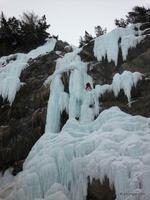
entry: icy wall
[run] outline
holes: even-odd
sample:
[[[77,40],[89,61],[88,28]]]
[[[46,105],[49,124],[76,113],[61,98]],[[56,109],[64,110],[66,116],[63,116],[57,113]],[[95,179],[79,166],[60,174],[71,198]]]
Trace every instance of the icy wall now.
[[[90,123],[83,123],[74,119],[70,119],[59,134],[47,132],[41,138],[32,149],[24,165],[24,170],[18,177],[14,193],[7,199],[12,200],[28,200],[41,199],[52,200],[57,199],[62,200],[81,200],[86,199],[87,189],[87,178],[89,175],[92,181],[92,177],[98,178],[102,181],[106,174],[109,179],[111,184],[114,184],[117,196],[117,200],[129,199],[131,200],[136,199],[138,194],[144,193],[140,200],[149,200],[150,174],[150,158],[149,154],[150,148],[150,119],[138,116],[132,116],[123,112],[118,107],[113,107],[102,112],[96,120]],[[133,193],[137,194],[133,197]]]
[[[56,40],[53,38],[48,40],[47,41],[43,46],[42,46],[30,51],[30,52],[26,54],[22,53],[18,53],[13,55],[2,57],[0,59],[0,95],[4,100],[6,99],[8,100],[10,104],[12,104],[15,98],[17,92],[20,88],[23,83],[20,82],[20,77],[22,70],[26,68],[28,66],[28,62],[30,59],[34,59],[39,56],[41,56],[53,50],[54,50],[55,44],[56,44]]]
[[[109,178],[111,186],[115,185],[117,200],[136,200],[140,196],[141,200],[150,200],[149,190],[150,186],[150,158],[149,154],[150,146],[150,119],[139,116],[132,116],[123,112],[117,106],[104,111],[99,114],[99,99],[106,91],[113,91],[115,96],[119,95],[120,89],[124,91],[130,106],[131,98],[131,91],[132,87],[136,87],[137,82],[142,78],[142,74],[137,72],[132,73],[126,70],[121,74],[115,74],[111,85],[96,85],[94,88],[92,79],[87,73],[87,63],[82,62],[78,54],[81,49],[77,49],[72,52],[57,60],[56,69],[53,75],[45,81],[45,85],[50,84],[50,95],[48,104],[45,134],[40,139],[34,146],[31,151],[25,162],[23,170],[14,181],[12,192],[9,195],[6,191],[4,199],[11,200],[85,200],[87,193],[87,177],[103,180],[106,175]],[[121,42],[125,41],[124,35],[129,36],[135,33],[133,29],[125,30],[118,29],[102,38],[96,38],[95,42],[98,60],[100,60],[107,55],[108,61],[112,60],[117,64],[118,48],[118,40],[121,36]],[[60,116],[64,109],[68,113],[69,119],[60,132]],[[69,93],[65,93],[62,78],[64,72],[67,72],[69,76]],[[125,59],[129,46],[128,41],[123,49],[123,54]],[[88,91],[85,89],[86,83],[90,83],[92,90]],[[138,43],[132,35],[133,42],[130,41],[131,47]],[[107,42],[105,37],[110,37]],[[112,46],[117,49],[111,50]],[[93,119],[98,116],[96,120]]]
[[[117,65],[118,60],[119,48],[121,49],[123,60],[126,60],[127,54],[128,56],[128,51],[129,49],[134,47],[143,40],[145,36],[142,36],[142,31],[139,30],[140,25],[141,24],[135,24],[137,25],[132,25],[126,28],[122,28],[120,27],[113,30],[107,34],[100,36],[95,39],[94,46],[94,54],[100,62],[104,57],[104,59],[107,58],[108,62],[114,61],[115,65]],[[138,30],[135,30],[135,28],[138,29]]]

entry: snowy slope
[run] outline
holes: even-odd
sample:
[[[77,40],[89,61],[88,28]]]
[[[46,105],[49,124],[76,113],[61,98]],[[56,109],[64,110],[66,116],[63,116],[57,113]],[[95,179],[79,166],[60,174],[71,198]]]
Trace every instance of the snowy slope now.
[[[55,46],[56,42],[57,41],[53,38],[50,39],[42,46],[30,51],[28,54],[18,53],[13,55],[2,57],[0,59],[0,97],[1,95],[3,99],[7,99],[8,100],[10,104],[12,104],[15,98],[17,92],[20,88],[22,84],[20,81],[20,77],[22,70],[26,68],[28,66],[28,62],[30,59],[34,59],[39,56],[42,55],[43,55],[53,50]],[[8,64],[7,61],[7,60],[9,60]],[[13,59],[15,60],[10,60]]]
[[[103,111],[97,119],[89,124],[81,122],[74,119],[70,119],[59,134],[53,133],[45,133],[33,148],[28,157],[24,165],[24,171],[19,175],[13,195],[14,196],[7,199],[24,200],[33,200],[37,198],[48,200],[64,199],[77,200],[85,200],[87,189],[87,176],[98,178],[102,181],[105,175],[107,175],[110,181],[115,187],[117,196],[117,200],[127,199],[133,200],[135,199],[132,194],[145,193],[139,200],[149,200],[150,198],[149,190],[150,184],[150,157],[149,153],[150,149],[150,119],[139,116],[132,116],[121,111],[118,107],[113,107],[104,111]],[[67,196],[64,198],[59,194],[62,193]],[[60,198],[55,198],[52,196],[58,196]],[[52,188],[56,188],[54,193]]]

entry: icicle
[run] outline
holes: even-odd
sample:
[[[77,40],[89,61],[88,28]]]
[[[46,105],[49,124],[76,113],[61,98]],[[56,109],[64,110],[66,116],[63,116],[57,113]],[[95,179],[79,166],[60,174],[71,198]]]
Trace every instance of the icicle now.
[[[61,80],[61,76],[59,75],[57,75],[52,81],[51,85],[50,96],[48,103],[47,117],[46,121],[46,125],[45,132],[59,132],[60,128],[60,116],[62,109],[62,104],[60,108],[59,99],[63,96],[61,96],[64,91],[64,87],[62,82]]]
[[[59,103],[59,107],[62,114],[63,111],[67,111],[65,112],[69,113],[69,97],[68,93],[64,92],[60,94]]]
[[[113,91],[115,96],[117,97],[121,89],[123,90],[125,95],[126,95],[128,100],[129,106],[131,106],[131,93],[132,87],[136,87],[137,82],[142,79],[142,74],[138,72],[135,72],[133,73],[129,71],[125,71],[121,74],[118,74],[118,73],[113,77],[112,88]]]
[[[135,26],[128,26],[125,28],[120,28],[122,27],[117,28],[106,34],[98,37],[95,39],[94,48],[94,55],[97,57],[98,61],[102,61],[103,58],[107,58],[108,62],[109,62],[113,61],[117,66],[118,58],[119,48],[121,48],[123,59],[125,61],[128,54],[128,50],[131,48],[136,47],[136,45],[142,41],[145,37],[140,35],[141,34],[139,30],[137,31],[135,31]],[[119,45],[119,40],[121,40],[121,42]],[[136,36],[136,34],[139,34],[139,36]]]

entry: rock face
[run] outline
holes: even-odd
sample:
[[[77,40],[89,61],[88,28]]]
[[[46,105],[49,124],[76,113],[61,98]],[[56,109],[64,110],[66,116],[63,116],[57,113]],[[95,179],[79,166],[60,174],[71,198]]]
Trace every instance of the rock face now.
[[[28,68],[24,70],[21,76],[21,80],[24,84],[18,93],[11,108],[7,101],[3,102],[1,98],[0,107],[0,166],[0,170],[4,170],[11,166],[15,167],[13,173],[16,174],[21,168],[23,161],[26,157],[34,144],[39,138],[44,131],[45,127],[45,123],[47,108],[47,103],[49,96],[49,88],[46,88],[43,84],[47,77],[52,74],[55,68],[56,59],[59,57],[55,52],[52,52],[47,55],[39,58],[30,62]]]
[[[15,98],[15,100],[11,107],[7,101],[3,101],[2,97],[0,97],[0,171],[3,171],[9,167],[13,167],[13,174],[15,175],[22,170],[22,165],[24,161],[32,147],[44,132],[45,128],[46,117],[47,109],[47,104],[49,96],[49,87],[45,87],[43,84],[47,77],[53,73],[56,65],[56,61],[59,57],[72,50],[68,43],[58,40],[55,47],[54,51],[48,54],[29,61],[29,66],[22,72],[20,80],[24,83]]]
[[[110,187],[108,178],[106,176],[102,184],[99,180],[93,179],[91,185],[89,182],[88,187],[87,200],[115,200],[116,198],[115,191],[114,187]]]
[[[46,88],[43,84],[47,77],[54,72],[57,58],[65,54],[67,52],[72,50],[65,46],[69,45],[60,41],[57,43],[54,51],[44,56],[40,57],[35,60],[30,61],[29,66],[22,72],[21,81],[25,83],[17,94],[17,95],[11,108],[7,101],[3,101],[0,97],[0,171],[3,171],[11,166],[13,169],[13,174],[15,175],[22,170],[22,165],[32,147],[44,132],[46,117],[48,97],[49,97],[49,88]],[[118,65],[116,67],[113,62],[109,63],[105,60],[99,62],[94,56],[93,51],[94,41],[83,47],[83,50],[79,53],[83,61],[88,62],[88,73],[92,76],[95,85],[98,84],[110,84],[115,73],[127,70],[134,72],[137,71],[144,74],[143,80],[138,83],[137,87],[132,89],[132,98],[133,102],[131,107],[128,106],[126,97],[122,90],[119,95],[118,98],[114,97],[113,93],[105,93],[100,100],[101,108],[103,110],[112,106],[118,106],[124,111],[134,115],[142,115],[150,118],[150,36],[148,35],[143,42],[142,42],[135,48],[129,50],[127,61],[123,62],[121,53],[119,53]],[[111,200],[115,199],[115,191],[109,187],[109,181],[106,179],[102,185],[98,180],[93,180],[91,184],[88,185],[88,191],[87,200]],[[67,77],[64,76],[65,90],[68,91],[68,82]],[[61,120],[63,125],[67,117],[64,112]],[[148,24],[142,29],[145,29],[150,25]]]

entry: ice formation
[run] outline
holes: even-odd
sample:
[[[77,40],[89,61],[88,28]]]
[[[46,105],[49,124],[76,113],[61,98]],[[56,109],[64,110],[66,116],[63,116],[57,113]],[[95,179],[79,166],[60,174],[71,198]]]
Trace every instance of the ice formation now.
[[[133,73],[126,71],[121,74],[116,74],[113,79],[112,84],[108,85],[96,85],[94,89],[92,79],[87,73],[87,64],[82,62],[78,54],[81,49],[75,49],[74,51],[57,60],[56,69],[53,75],[45,81],[45,85],[50,83],[50,96],[48,104],[45,133],[34,146],[28,156],[24,164],[23,171],[17,177],[13,184],[12,192],[7,194],[6,200],[85,200],[87,193],[87,185],[88,181],[87,177],[99,179],[102,181],[106,175],[109,178],[110,184],[115,186],[117,200],[136,200],[140,195],[140,200],[150,200],[150,195],[149,191],[150,183],[150,157],[149,153],[150,149],[150,119],[139,116],[132,116],[123,112],[118,107],[113,107],[104,111],[99,114],[99,99],[105,92],[113,91],[115,96],[119,95],[120,90],[123,90],[130,104],[131,98],[131,91],[132,87],[136,87],[137,82],[142,78],[142,74],[135,72]],[[117,29],[119,30],[109,34],[111,38],[106,42],[105,38],[102,43],[102,47],[96,50],[100,61],[107,53],[108,61],[113,60],[117,63],[118,49],[118,40],[120,36],[124,42],[123,36],[125,32],[121,29]],[[69,93],[65,93],[62,76],[65,71],[69,74]],[[60,118],[63,111],[67,112],[70,117],[60,132]],[[87,82],[91,84],[92,90],[86,92],[85,86]],[[128,46],[122,51],[127,52]],[[116,35],[116,40],[110,35]],[[110,46],[110,41],[113,44]],[[131,31],[129,29],[129,36]],[[112,45],[114,48],[112,52]],[[93,119],[98,116],[96,120]],[[96,40],[102,40],[97,38]]]
[[[51,94],[48,103],[48,107],[49,109],[47,111],[47,117],[46,130],[45,128],[46,132],[49,130],[53,132],[59,132],[60,124],[60,115],[63,110],[62,110],[64,103],[63,101],[63,105],[60,105],[60,98],[61,100],[63,93],[64,95],[64,87],[61,80],[61,76],[59,75],[58,75],[52,80],[51,87]]]
[[[121,74],[117,73],[114,77],[111,85],[98,85],[90,91],[86,91],[85,88],[86,83],[90,83],[93,88],[93,82],[91,77],[87,73],[87,64],[83,62],[78,54],[82,49],[75,49],[74,51],[65,55],[64,57],[57,60],[55,72],[44,82],[45,86],[51,82],[51,93],[48,104],[47,119],[46,128],[46,132],[59,132],[60,128],[60,121],[61,113],[65,110],[69,114],[69,118],[78,118],[80,121],[85,122],[92,121],[99,113],[99,97],[105,93],[109,91],[113,91],[115,96],[118,96],[119,92],[123,89],[125,96],[126,94],[128,101],[130,107],[131,105],[131,89],[136,86],[137,82],[142,79],[142,74],[138,72],[133,73],[129,71],[125,71]],[[64,72],[70,73],[69,82],[69,94],[64,93],[64,89],[63,84],[61,78]],[[64,96],[63,101],[62,98],[63,94]]]
[[[69,119],[59,134],[48,132],[44,134],[32,149],[25,163],[23,172],[19,174],[13,192],[6,200],[33,200],[37,199],[46,200],[56,200],[57,198],[61,200],[82,200],[86,199],[87,189],[87,177],[93,178],[98,178],[102,181],[106,174],[109,179],[111,184],[114,184],[116,190],[117,200],[135,200],[137,195],[144,194],[139,200],[149,200],[150,198],[149,190],[150,182],[150,157],[149,153],[150,149],[150,119],[139,116],[132,116],[123,112],[118,107],[113,107],[104,111],[103,111],[95,121],[84,123],[73,119]]]
[[[126,58],[128,54],[128,50],[133,47],[136,47],[137,44],[141,42],[142,38],[143,40],[145,36],[140,35],[143,33],[139,30],[135,30],[135,25],[131,25],[133,26],[129,26],[126,28],[121,28],[123,27],[117,28],[106,34],[98,37],[95,39],[94,46],[94,55],[97,57],[98,61],[102,61],[103,58],[107,58],[108,62],[109,62],[113,61],[116,66],[118,61],[119,48],[121,48],[121,49],[123,60],[126,60]],[[139,28],[140,23],[137,26],[136,24],[136,28]],[[119,40],[121,40],[120,44],[119,41]]]
[[[8,100],[10,104],[12,104],[15,98],[17,92],[20,88],[22,84],[20,81],[20,77],[22,70],[28,66],[28,62],[30,59],[34,59],[39,56],[42,55],[46,54],[46,53],[51,51],[54,49],[56,41],[54,38],[52,38],[48,40],[47,41],[44,45],[37,48],[33,50],[26,54],[22,53],[18,53],[13,55],[2,57],[0,59],[0,97],[1,95],[3,99],[7,99]]]
[[[131,106],[131,91],[133,87],[136,87],[138,81],[143,79],[142,78],[143,74],[142,74],[138,72],[133,72],[133,73],[129,71],[124,71],[122,74],[116,73],[113,78],[112,84],[108,85],[109,84],[101,85],[96,85],[94,90],[97,96],[97,97],[101,97],[104,93],[113,91],[114,95],[117,97],[120,91],[123,90],[125,95],[126,95],[128,100],[129,106]]]
[[[60,128],[60,118],[61,114],[65,109],[68,114],[69,114],[69,118],[78,118],[82,121],[86,121],[95,118],[93,117],[99,113],[98,99],[97,101],[96,95],[92,92],[87,92],[85,89],[85,85],[88,81],[92,84],[92,79],[87,73],[87,64],[82,62],[80,57],[78,54],[80,50],[81,49],[74,49],[76,50],[72,52],[67,54],[62,58],[57,59],[56,69],[53,75],[48,78],[45,82],[45,85],[51,82],[51,93],[48,104],[47,119],[46,128],[46,132],[59,132]],[[69,94],[68,94],[64,92],[64,87],[61,78],[64,72],[70,72],[69,85]],[[94,105],[91,109],[89,106],[90,104]],[[89,113],[88,114],[84,112],[85,111]]]
[[[141,80],[143,75],[141,73],[137,72],[131,73],[133,72],[128,71],[124,71],[121,75],[117,73],[113,78],[112,87],[113,93],[114,91],[115,96],[119,96],[118,95],[121,89],[123,90],[125,95],[126,95],[128,100],[129,106],[131,106],[131,89],[134,87],[136,87],[138,81]]]

